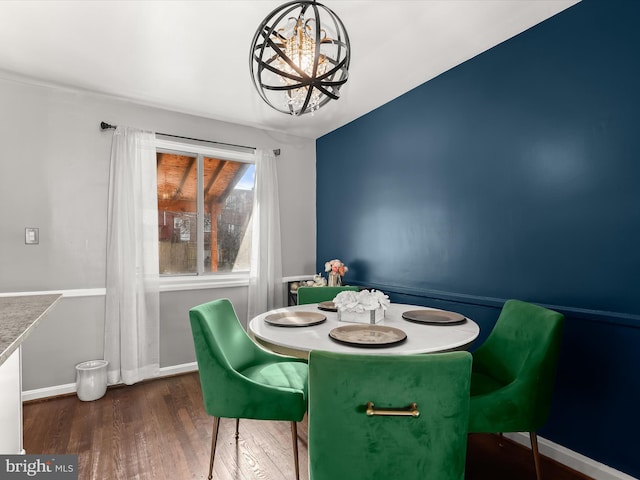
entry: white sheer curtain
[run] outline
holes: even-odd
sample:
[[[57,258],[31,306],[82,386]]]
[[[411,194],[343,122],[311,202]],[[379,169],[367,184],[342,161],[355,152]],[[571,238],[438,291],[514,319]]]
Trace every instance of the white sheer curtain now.
[[[276,162],[275,156],[272,151],[257,150],[256,154],[255,179],[255,189],[253,205],[253,217],[250,278],[248,293],[248,320],[259,314],[271,309],[281,307],[283,303],[282,262],[278,189]]]
[[[159,295],[158,284],[159,274],[157,216],[157,189],[155,143],[155,134],[126,127],[117,127],[113,137],[110,168],[107,240],[106,297],[104,357],[109,363],[107,380],[110,384],[122,382],[129,385],[150,377],[158,376],[159,370]]]

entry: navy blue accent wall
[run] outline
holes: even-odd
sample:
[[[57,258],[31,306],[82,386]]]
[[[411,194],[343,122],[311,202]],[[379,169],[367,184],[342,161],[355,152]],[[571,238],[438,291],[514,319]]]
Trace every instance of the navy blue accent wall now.
[[[380,288],[397,301],[458,310],[477,320],[482,329],[480,343],[490,331],[505,299],[516,298],[557,308],[567,316],[555,398],[550,419],[541,436],[639,478],[638,442],[640,391],[640,125],[640,33],[640,1],[583,2],[447,72],[349,124],[317,140],[317,270],[322,272],[324,261],[340,257],[350,268],[344,282]]]

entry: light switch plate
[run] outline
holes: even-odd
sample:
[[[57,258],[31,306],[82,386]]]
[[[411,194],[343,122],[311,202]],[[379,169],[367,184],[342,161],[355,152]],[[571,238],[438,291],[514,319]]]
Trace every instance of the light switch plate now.
[[[27,227],[25,229],[25,244],[39,244],[39,228]]]

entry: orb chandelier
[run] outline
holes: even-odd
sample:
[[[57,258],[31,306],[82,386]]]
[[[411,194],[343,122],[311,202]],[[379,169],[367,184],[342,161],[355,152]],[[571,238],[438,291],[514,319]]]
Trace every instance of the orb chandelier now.
[[[313,0],[307,1],[293,1],[282,5],[270,13],[259,26],[252,41],[250,55],[250,68],[253,82],[262,99],[273,108],[281,112],[297,116],[307,113],[313,113],[330,101],[339,99],[339,89],[347,82],[350,57],[350,42],[345,28],[339,17],[331,10]]]

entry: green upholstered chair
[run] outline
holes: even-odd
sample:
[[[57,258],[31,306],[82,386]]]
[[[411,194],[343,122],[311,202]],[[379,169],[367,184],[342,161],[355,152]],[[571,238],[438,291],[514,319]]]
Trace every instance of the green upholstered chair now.
[[[301,421],[306,413],[308,368],[304,360],[274,354],[260,348],[248,336],[239,322],[231,302],[227,299],[220,299],[191,308],[189,314],[205,408],[206,412],[214,418],[209,474],[208,479],[212,478],[213,465],[220,417],[236,419],[236,440],[238,436],[239,418],[290,421],[291,425],[296,477],[299,478],[299,469],[297,439],[297,422]]]
[[[469,427],[469,433],[529,432],[537,477],[541,478],[536,431],[547,421],[555,378],[556,364],[560,345],[564,318],[562,314],[536,305],[516,300],[508,300],[504,305],[496,324],[486,340],[473,354]]]
[[[359,287],[355,286],[344,286],[330,287],[299,287],[297,291],[298,299],[298,305],[317,303],[328,301],[332,301],[340,292],[349,290],[354,291],[359,291]]]
[[[463,480],[465,467],[471,362],[471,354],[467,352],[455,352],[424,355],[375,355],[343,354],[318,351],[311,351],[309,359],[309,398],[308,423],[309,479],[314,480],[371,480],[375,479],[430,480]],[[368,401],[372,410],[393,415],[368,415]],[[412,403],[416,404],[417,416],[412,416]]]

